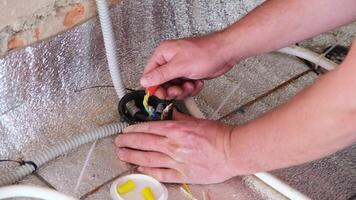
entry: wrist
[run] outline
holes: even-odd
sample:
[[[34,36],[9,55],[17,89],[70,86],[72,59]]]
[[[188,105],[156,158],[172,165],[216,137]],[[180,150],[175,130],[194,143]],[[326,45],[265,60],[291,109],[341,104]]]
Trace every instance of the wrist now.
[[[229,172],[228,173],[233,177],[239,175],[238,171],[238,167],[234,161],[232,140],[235,128],[237,127],[233,126],[228,126],[226,133],[225,131],[224,140],[224,151]]]
[[[229,161],[231,172],[235,176],[250,174],[260,169],[259,163],[257,163],[258,159],[259,150],[256,146],[251,145],[251,139],[254,140],[253,138],[255,137],[251,128],[248,124],[238,126],[233,126],[231,130],[229,142],[230,143],[229,147]]]
[[[216,51],[218,52],[218,56],[222,57],[225,61],[227,63],[233,65],[238,64],[240,61],[253,55],[247,50],[249,49],[244,46],[247,46],[243,44],[246,42],[241,40],[242,37],[235,31],[232,31],[228,29],[224,29],[226,30],[219,31],[215,33],[214,34],[214,39],[218,42],[215,42],[219,45],[216,47]]]
[[[243,59],[239,54],[235,52],[234,47],[232,44],[233,41],[232,41],[228,38],[226,33],[223,31],[219,31],[214,33],[211,35],[212,40],[211,44],[213,44],[211,48],[214,53],[214,56],[220,58],[225,65],[233,66],[238,63]]]

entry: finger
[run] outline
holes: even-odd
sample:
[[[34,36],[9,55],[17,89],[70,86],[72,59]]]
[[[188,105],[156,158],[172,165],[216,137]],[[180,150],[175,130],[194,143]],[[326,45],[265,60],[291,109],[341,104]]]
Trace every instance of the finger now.
[[[141,85],[146,88],[152,86],[156,85],[160,85],[163,83],[167,82],[176,78],[183,77],[185,73],[183,69],[177,65],[176,66],[173,62],[169,62],[169,63],[153,69],[144,74],[140,81]]]
[[[194,90],[191,94],[191,96],[195,96],[203,89],[204,83],[202,80],[198,80],[194,82]]]
[[[160,86],[154,94],[154,96],[158,97],[160,99],[166,99],[167,97],[167,92],[165,88],[161,87]]]
[[[160,136],[169,137],[173,136],[173,135],[177,134],[177,130],[179,133],[179,129],[181,129],[182,124],[177,121],[169,120],[171,121],[160,121],[148,122],[132,125],[128,127],[125,128],[123,132],[126,133],[148,133]],[[124,134],[118,136],[122,137]]]
[[[142,173],[146,174],[153,177],[159,181],[161,182],[170,183],[182,183],[183,181],[183,176],[177,170],[173,169],[158,168],[144,167],[138,167],[138,171]]]
[[[156,152],[147,152],[124,148],[119,148],[117,152],[119,159],[126,162],[137,165],[147,167],[154,167],[171,168],[175,167],[176,163],[172,158],[162,153]]]
[[[150,71],[151,71],[156,68],[167,63],[167,62],[162,52],[162,47],[160,46],[157,48],[156,48],[153,54],[148,61],[146,67],[145,65],[144,71],[143,73],[145,74]]]
[[[173,112],[173,120],[194,120],[194,118],[190,116],[180,112],[174,109]]]
[[[167,90],[167,98],[168,100],[175,99],[176,97],[181,95],[182,93],[183,95],[183,88],[182,90],[181,86],[177,85],[176,85],[169,87]]]
[[[167,90],[168,88],[172,86],[172,83],[170,82],[165,82],[167,83],[163,83],[161,86]]]
[[[150,134],[142,133],[130,133],[128,134],[122,134],[116,137],[115,142],[116,146],[122,148],[129,148],[147,151],[156,151],[168,154],[168,153],[172,151],[168,150],[168,145],[165,144],[164,137],[159,136]]]
[[[181,100],[185,99],[186,97],[191,95],[191,94],[194,90],[194,83],[190,81],[185,81],[187,82],[184,82],[182,86],[183,90],[182,94],[176,97],[176,99]]]
[[[170,81],[170,83],[174,85],[182,85],[184,83],[182,79],[181,78],[177,78]]]

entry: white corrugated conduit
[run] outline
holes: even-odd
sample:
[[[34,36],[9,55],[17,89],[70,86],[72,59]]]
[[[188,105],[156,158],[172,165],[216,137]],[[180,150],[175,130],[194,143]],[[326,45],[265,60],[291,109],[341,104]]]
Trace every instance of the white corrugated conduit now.
[[[34,172],[38,168],[57,157],[62,155],[72,150],[77,148],[82,145],[96,140],[116,134],[121,132],[128,125],[125,123],[114,123],[108,125],[93,129],[93,130],[80,134],[62,142],[61,142],[46,150],[42,150],[36,154],[33,158],[28,159],[32,163],[27,163],[19,167],[14,170],[4,174],[0,175],[0,186],[12,184],[20,180],[26,176]]]
[[[109,11],[108,5],[106,0],[96,0],[96,3],[100,22],[101,26],[102,35],[103,35],[104,42],[109,69],[113,84],[117,94],[120,99],[126,94],[126,90],[122,80],[122,78],[120,75],[120,71],[118,63],[118,57],[116,51],[116,45],[113,34],[112,24]]]

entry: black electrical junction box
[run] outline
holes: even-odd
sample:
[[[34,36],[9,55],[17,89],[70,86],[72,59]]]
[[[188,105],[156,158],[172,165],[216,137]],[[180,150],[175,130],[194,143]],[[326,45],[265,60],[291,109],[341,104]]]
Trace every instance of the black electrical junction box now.
[[[118,108],[119,113],[123,120],[130,124],[133,124],[141,122],[151,121],[168,120],[172,120],[172,115],[173,109],[172,102],[160,99],[152,94],[148,100],[148,104],[154,108],[156,112],[160,117],[158,118],[152,118],[146,111],[143,105],[143,101],[145,94],[145,90],[135,90],[137,91],[132,91],[128,93],[121,99],[119,103]],[[133,106],[137,108],[132,109]]]

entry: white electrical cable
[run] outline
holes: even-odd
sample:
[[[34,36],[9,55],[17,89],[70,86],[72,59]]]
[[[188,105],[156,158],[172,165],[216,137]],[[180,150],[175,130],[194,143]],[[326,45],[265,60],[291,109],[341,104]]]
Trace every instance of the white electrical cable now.
[[[78,200],[74,198],[60,193],[54,190],[48,188],[44,188],[36,186],[22,185],[12,185],[14,186],[9,186],[1,187],[0,190],[0,199],[7,199],[17,197],[27,197],[40,199],[51,200]]]
[[[55,158],[64,154],[82,145],[99,139],[119,133],[129,124],[125,123],[115,123],[107,125],[92,130],[75,136],[65,141],[61,142],[46,150],[42,150],[32,158],[27,159],[34,164],[27,163],[19,167],[14,170],[1,175],[0,176],[0,186],[12,184],[20,180],[35,171],[35,166],[38,168],[44,164]]]
[[[113,84],[117,94],[120,100],[126,93],[126,90],[123,83],[122,78],[120,75],[120,71],[118,63],[118,57],[116,52],[116,48],[110,16],[108,5],[106,0],[96,0],[96,3],[102,31],[104,42],[109,69]]]

